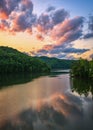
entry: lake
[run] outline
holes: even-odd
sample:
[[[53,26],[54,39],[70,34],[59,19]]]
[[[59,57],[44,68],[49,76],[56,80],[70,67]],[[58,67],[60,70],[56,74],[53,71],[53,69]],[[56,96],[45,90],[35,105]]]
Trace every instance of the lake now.
[[[55,70],[57,71],[52,71],[51,74],[47,75],[42,74],[42,75],[37,74],[31,75],[23,74],[25,75],[10,75],[0,76],[0,126],[0,130],[93,130],[93,84],[91,80],[71,79],[70,76],[69,71]]]

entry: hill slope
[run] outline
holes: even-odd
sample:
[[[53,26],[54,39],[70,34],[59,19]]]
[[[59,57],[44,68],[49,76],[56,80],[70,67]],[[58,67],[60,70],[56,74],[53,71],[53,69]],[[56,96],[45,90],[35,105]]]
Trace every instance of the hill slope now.
[[[50,70],[46,63],[43,63],[45,62],[38,60],[40,59],[36,59],[32,57],[20,52],[15,49],[9,47],[5,47],[1,46],[0,49],[0,73],[9,73],[18,72],[16,73],[23,72],[49,72]]]
[[[40,59],[40,60],[48,64],[48,66],[52,69],[70,69],[72,65],[72,64],[76,62],[75,60],[69,60],[63,59],[51,58],[43,56],[38,58]]]

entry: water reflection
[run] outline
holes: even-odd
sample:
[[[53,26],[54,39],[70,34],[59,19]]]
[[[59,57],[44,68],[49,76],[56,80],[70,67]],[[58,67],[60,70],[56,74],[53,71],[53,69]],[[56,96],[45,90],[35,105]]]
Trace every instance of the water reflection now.
[[[35,74],[21,73],[22,74],[18,73],[20,74],[12,74],[0,75],[0,89],[1,89],[8,86],[17,84],[21,84],[29,82],[36,78],[38,78],[38,77],[46,75],[46,74],[35,73]]]
[[[78,95],[83,95],[87,97],[91,92],[92,98],[93,96],[93,81],[89,79],[84,79],[86,80],[78,78],[74,78],[72,79],[71,80],[72,89],[73,93],[74,91],[78,93],[80,94]]]
[[[51,98],[51,103],[45,102],[43,102],[39,109],[34,109],[30,108],[21,112],[21,113],[17,115],[13,118],[11,118],[0,127],[0,130],[31,130],[63,130],[83,130],[92,130],[93,128],[93,117],[92,119],[93,113],[93,104],[92,102],[90,106],[87,102],[86,101],[85,106],[83,103],[82,105],[82,100],[80,100],[80,98],[75,96],[71,94],[64,95],[64,96],[60,94],[61,95],[52,96],[55,98]],[[86,103],[88,104],[86,106]],[[88,105],[87,109],[86,107]]]
[[[69,74],[57,74],[56,77],[44,76],[38,78],[24,84],[16,85],[12,85],[15,87],[10,87],[0,90],[0,130],[84,130],[92,130],[93,128],[93,101],[88,97],[81,97],[71,92],[70,83],[70,79]]]

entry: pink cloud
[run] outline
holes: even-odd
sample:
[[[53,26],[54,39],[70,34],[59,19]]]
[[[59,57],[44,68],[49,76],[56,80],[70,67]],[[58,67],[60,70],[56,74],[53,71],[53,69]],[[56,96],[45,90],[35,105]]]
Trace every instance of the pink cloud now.
[[[84,19],[83,17],[74,17],[76,18],[66,20],[63,22],[53,27],[55,28],[51,29],[50,33],[51,32],[50,38],[51,37],[54,42],[55,40],[55,44],[48,45],[44,45],[42,49],[41,50],[45,51],[43,50],[49,51],[55,49],[59,47],[59,48],[65,43],[69,43],[76,40],[80,37],[82,36],[82,26]]]
[[[4,21],[1,23],[0,24],[0,28],[3,30],[8,31],[14,33],[19,32],[23,32],[25,31],[31,34],[33,34],[33,27],[36,28],[35,34],[37,38],[43,40],[46,35],[47,35],[56,43],[54,46],[60,45],[66,42],[71,42],[78,39],[82,34],[82,27],[84,19],[83,17],[76,17],[72,19],[68,19],[69,15],[69,13],[64,9],[63,8],[59,9],[51,8],[50,9],[50,11],[46,12],[44,12],[38,17],[34,14],[33,13],[33,4],[31,0],[2,0],[0,4],[2,5],[0,11],[0,20],[6,20],[6,22],[8,21],[9,26],[6,25]],[[53,48],[53,45],[51,48],[50,45],[47,45],[43,48],[48,49]],[[43,34],[43,38],[42,36]]]
[[[72,41],[80,37],[82,30],[82,26],[84,19],[83,17],[74,17],[76,18],[66,20],[63,22],[55,26],[51,32],[51,36],[53,40],[57,41],[57,44],[61,44],[65,42],[67,42],[71,40]]]

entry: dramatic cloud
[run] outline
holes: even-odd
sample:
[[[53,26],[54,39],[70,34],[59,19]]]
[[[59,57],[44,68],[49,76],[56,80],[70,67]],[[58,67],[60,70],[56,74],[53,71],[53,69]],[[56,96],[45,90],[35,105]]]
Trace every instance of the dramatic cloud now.
[[[4,15],[5,16],[7,17],[5,18],[8,18],[10,14],[14,11],[17,11],[15,12],[20,11],[28,11],[32,13],[33,9],[33,5],[31,1],[32,0],[0,0],[0,16],[3,16],[1,17],[2,19]]]
[[[50,54],[54,54],[57,53],[55,54],[62,53],[80,53],[78,54],[83,53],[89,50],[90,49],[82,49],[70,48],[66,48],[62,49],[62,48],[58,50],[59,49],[57,49],[50,51]]]
[[[32,30],[32,28],[31,28],[33,24],[34,24],[36,20],[36,16],[32,14],[29,14],[28,12],[24,12],[26,13],[23,13],[15,17],[15,19],[13,21],[12,29],[11,30],[15,32],[17,31],[21,31]],[[29,17],[29,15],[30,15],[30,16]]]
[[[22,0],[21,5],[21,10],[24,11],[31,13],[32,13],[33,9],[33,2],[32,4],[31,0]]]
[[[0,0],[0,32],[5,31],[15,34],[19,32],[26,32],[32,35],[36,38],[35,39],[43,41],[45,43],[44,46],[42,45],[41,49],[38,50],[34,52],[32,50],[32,54],[35,55],[52,55],[58,57],[64,56],[72,53],[75,54],[81,54],[89,50],[87,49],[78,49],[72,46],[71,43],[72,42],[79,39],[80,38],[86,39],[93,38],[93,33],[87,33],[85,36],[83,32],[84,17],[80,16],[74,17],[75,18],[70,18],[70,15],[68,11],[67,11],[63,8],[55,8],[54,6],[50,6],[43,12],[39,15],[39,16],[33,13],[34,7],[34,6],[31,0]]]
[[[36,27],[40,26],[38,27],[42,29],[40,30],[43,30],[43,33],[49,33],[49,31],[53,29],[54,26],[58,24],[63,22],[67,17],[68,19],[69,13],[64,9],[59,9],[55,10],[52,9],[56,9],[54,7],[50,7],[47,9],[48,13],[46,12],[42,13],[39,17],[37,21],[38,26]],[[51,12],[50,10],[54,10]]]
[[[37,20],[37,27],[38,31],[43,32],[41,33],[45,33],[48,29],[52,28],[53,24],[52,26],[52,23],[50,23],[50,18],[48,14],[41,14],[39,18]]]
[[[68,59],[66,58],[73,59],[74,58],[74,54],[79,55],[80,55],[86,52],[90,51],[90,49],[83,49],[85,48],[82,49],[76,48],[72,45],[75,45],[71,43],[65,43],[59,46],[50,45],[46,45],[41,49],[40,49],[35,52],[31,52],[31,54],[39,56],[47,55],[48,56],[54,57]]]
[[[1,20],[0,23],[0,30],[4,31],[8,29],[9,27],[9,23],[5,20]]]
[[[58,24],[62,22],[67,18],[69,17],[69,13],[64,9],[60,9],[56,10],[51,14],[52,20],[54,24],[54,25]]]
[[[86,39],[88,39],[93,38],[93,33],[88,33],[86,34],[85,34],[83,38]]]
[[[0,18],[4,19],[8,18],[12,11],[16,10],[18,7],[18,5],[21,0],[0,0]]]
[[[33,14],[33,4],[31,0],[2,0],[0,1],[0,20],[6,20],[6,23],[8,21],[8,24],[9,24],[8,28],[6,29],[6,31],[9,31],[12,32],[13,30],[14,32],[19,32],[19,31],[27,31],[27,30],[32,30],[32,26],[33,26],[37,28],[37,34],[39,30],[40,33],[49,34],[49,31],[52,30],[54,26],[64,21],[66,18],[68,18],[69,14],[65,9],[55,9],[55,7],[51,6],[48,7],[45,12],[42,13],[38,18],[37,17],[35,14]],[[5,22],[4,23],[2,22],[2,23],[0,23],[0,24],[2,24],[2,26],[5,26],[5,27],[2,27],[2,28],[6,28]],[[0,29],[1,29],[1,25],[0,25]],[[28,32],[29,32],[29,31]]]
[[[68,54],[73,54],[71,53],[75,54],[79,54],[79,55],[87,51],[89,51],[89,49],[79,49],[71,47],[67,48],[59,47],[61,48],[55,48],[50,50],[46,50],[42,49],[38,50],[37,53],[39,55],[48,55],[48,54],[53,56],[53,55],[57,57],[57,58],[61,57],[59,58],[65,57],[65,59]]]
[[[32,4],[31,0],[1,0],[0,3],[0,21],[1,19],[0,25],[0,29],[3,29],[1,30],[5,29],[5,31],[13,32],[17,32],[24,31],[31,32],[32,25],[34,25],[36,20],[36,15],[33,14],[33,2]],[[7,24],[5,24],[6,22]],[[8,24],[8,26],[6,25]]]
[[[55,7],[53,6],[49,6],[46,10],[46,12],[49,12],[55,10]]]
[[[84,18],[82,17],[74,17],[76,18],[66,20],[62,23],[57,25],[57,27],[56,25],[52,31],[52,38],[57,41],[58,41],[59,44],[61,44],[65,42],[69,42],[73,41],[77,39],[81,36],[82,36],[82,27],[84,20]]]
[[[51,6],[48,7],[45,12],[44,12],[38,17],[34,14],[33,13],[33,4],[31,0],[1,0],[0,3],[0,29],[6,29],[6,31],[15,32],[25,31],[30,32],[32,31],[32,27],[33,25],[35,29],[36,27],[36,37],[37,37],[38,31],[42,37],[42,34],[48,35],[54,40],[58,40],[59,38],[59,42],[65,42],[65,39],[70,39],[71,41],[76,39],[80,37],[82,32],[81,28],[80,28],[83,23],[83,17],[78,17],[70,20],[69,18],[69,14],[64,8],[56,9],[55,7]],[[7,24],[5,24],[6,22]],[[8,26],[6,25],[8,24]],[[42,41],[42,38],[41,39]]]
[[[55,41],[55,43],[54,44],[50,44],[44,45],[42,49],[38,50],[37,53],[39,55],[47,54],[56,56],[57,57],[59,57],[59,55],[63,55],[71,53],[81,54],[89,50],[90,49],[80,49],[74,48],[72,44],[70,43],[80,38],[83,34],[82,35],[82,30],[84,19],[83,17],[76,17],[72,19],[67,19],[60,23],[54,26],[52,26],[54,27],[50,30],[51,34],[50,36],[53,41]],[[41,29],[40,27],[41,31],[44,31]],[[45,26],[45,23],[44,24]]]
[[[38,50],[38,52],[39,54],[43,52],[51,54],[64,53],[84,53],[84,52],[88,50],[86,49],[77,49],[73,48],[71,44],[70,43],[73,41],[77,40],[78,38],[82,36],[82,27],[84,20],[84,18],[82,17],[78,17],[74,18],[70,20],[66,20],[63,22],[55,26],[54,27],[51,31],[51,38],[55,41],[57,42],[54,44],[48,45],[44,45],[42,49]],[[71,45],[68,48],[67,45],[69,44]]]

